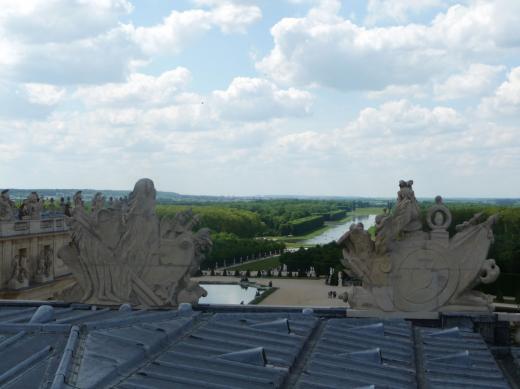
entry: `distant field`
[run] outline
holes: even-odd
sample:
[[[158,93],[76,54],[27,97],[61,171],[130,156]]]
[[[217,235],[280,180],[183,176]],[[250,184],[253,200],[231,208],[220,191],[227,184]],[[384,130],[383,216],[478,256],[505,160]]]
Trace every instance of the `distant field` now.
[[[277,256],[275,257],[269,258],[262,260],[257,261],[247,264],[243,264],[235,266],[228,268],[228,270],[235,270],[240,271],[244,270],[254,271],[267,270],[275,268],[280,265],[279,258],[281,257]]]
[[[383,213],[384,208],[378,207],[369,207],[367,208],[358,208],[354,211],[351,213],[349,213],[349,217],[356,216],[360,216],[373,214],[377,215]]]

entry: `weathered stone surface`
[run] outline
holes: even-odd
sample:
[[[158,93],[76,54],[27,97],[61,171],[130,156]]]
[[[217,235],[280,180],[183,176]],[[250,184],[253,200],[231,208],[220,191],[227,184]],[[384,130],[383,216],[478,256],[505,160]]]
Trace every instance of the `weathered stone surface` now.
[[[40,253],[36,259],[36,269],[34,279],[37,283],[41,283],[48,282],[53,280],[52,267],[53,269],[53,249],[49,246],[45,246]]]
[[[0,195],[0,221],[11,221],[15,219],[17,210],[14,202],[10,198],[9,194],[9,190],[3,190]]]
[[[18,255],[13,258],[12,267],[11,277],[8,282],[9,289],[16,290],[28,287],[29,285],[29,275],[28,268],[27,259],[26,255]]]
[[[204,252],[211,244],[208,229],[203,229],[195,233],[191,230],[199,221],[190,211],[178,214],[174,219],[159,219],[155,213],[155,199],[156,193],[153,182],[148,179],[141,179],[136,184],[127,201],[118,202],[109,208],[103,208],[103,197],[96,195],[91,214],[85,210],[79,191],[74,198],[75,207],[71,218],[72,242],[60,250],[58,255],[72,271],[78,282],[76,289],[67,292],[61,298],[97,304],[119,304],[129,302],[136,305],[149,306],[177,305],[182,302],[195,303],[206,292],[190,279],[190,275],[198,268]]]
[[[22,217],[27,218],[32,220],[36,220],[41,219],[41,215],[44,207],[44,202],[39,196],[37,192],[31,192],[31,194],[23,201],[20,212]]]
[[[494,260],[485,258],[493,239],[492,226],[496,220],[496,216],[492,216],[485,221],[479,222],[481,215],[477,214],[470,220],[457,227],[457,234],[450,238],[447,229],[451,223],[451,214],[438,195],[435,204],[428,210],[426,221],[430,231],[423,231],[419,207],[412,189],[413,181],[401,181],[396,205],[391,214],[380,215],[376,219],[376,238],[374,242],[362,224],[354,225],[338,241],[343,247],[343,262],[349,274],[362,280],[363,286],[354,288],[348,295],[348,301],[353,308],[379,309],[383,311],[424,312],[442,310],[492,310],[491,297],[471,289],[480,283],[490,283],[496,280],[500,271]]]

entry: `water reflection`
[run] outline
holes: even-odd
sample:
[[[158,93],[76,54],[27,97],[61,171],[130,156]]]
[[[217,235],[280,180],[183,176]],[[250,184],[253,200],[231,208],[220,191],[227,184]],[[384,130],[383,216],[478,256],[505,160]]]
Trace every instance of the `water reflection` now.
[[[258,289],[254,287],[243,286],[235,284],[202,284],[201,282],[200,286],[205,289],[208,293],[206,297],[201,297],[198,302],[200,304],[241,304],[239,303],[247,304],[255,298]]]
[[[338,239],[347,231],[351,224],[363,223],[366,230],[375,224],[376,215],[365,215],[363,216],[358,216],[354,217],[354,219],[333,227],[325,231],[321,234],[313,238],[304,241],[305,244],[311,244],[313,245],[320,244],[322,245]]]

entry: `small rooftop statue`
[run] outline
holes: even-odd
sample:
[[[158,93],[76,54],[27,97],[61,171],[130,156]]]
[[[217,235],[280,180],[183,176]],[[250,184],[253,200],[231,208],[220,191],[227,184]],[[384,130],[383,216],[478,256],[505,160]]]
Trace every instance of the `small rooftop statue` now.
[[[78,301],[94,304],[114,304],[129,303],[141,306],[176,306],[182,302],[196,303],[205,292],[197,283],[190,281],[190,275],[197,269],[205,251],[211,246],[209,230],[203,228],[196,233],[192,231],[198,220],[190,211],[177,214],[173,219],[164,218],[159,219],[155,213],[155,202],[156,192],[152,179],[141,179],[136,184],[125,205],[118,202],[109,208],[103,208],[104,200],[101,194],[97,194],[93,202],[92,213],[85,209],[79,191],[74,197],[74,207],[71,219],[72,241],[61,249],[58,254],[72,272],[77,280],[77,286],[57,297],[67,300]]]
[[[14,202],[10,198],[9,191],[10,190],[6,189],[1,191],[0,196],[0,221],[10,221],[15,220],[17,209],[16,211],[16,206]]]
[[[22,203],[22,209],[23,217],[33,220],[41,219],[41,215],[44,207],[43,200],[39,197],[38,193],[33,191],[28,196]]]
[[[421,312],[444,310],[456,310],[487,311],[492,310],[492,297],[471,289],[480,283],[492,283],[498,278],[500,270],[493,259],[486,259],[489,248],[493,240],[492,226],[497,221],[497,215],[493,215],[483,222],[479,222],[481,214],[477,214],[470,220],[456,227],[457,232],[451,239],[447,230],[453,220],[450,211],[443,203],[441,197],[437,196],[434,205],[427,210],[426,221],[430,231],[423,231],[419,206],[412,188],[413,182],[400,180],[396,206],[391,214],[386,213],[376,218],[376,238],[374,242],[361,223],[352,226],[337,242],[343,247],[343,262],[351,276],[362,279],[362,286],[353,287],[352,292],[348,293],[348,301],[353,308],[367,308],[390,312],[398,311]]]

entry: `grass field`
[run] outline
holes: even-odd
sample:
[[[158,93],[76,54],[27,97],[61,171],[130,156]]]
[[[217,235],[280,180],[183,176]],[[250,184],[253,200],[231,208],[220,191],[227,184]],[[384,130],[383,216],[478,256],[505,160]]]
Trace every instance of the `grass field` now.
[[[366,208],[359,208],[357,209],[351,214],[348,216],[360,216],[374,214],[376,215],[384,213],[383,212],[383,208],[373,207],[370,207]]]
[[[239,265],[228,268],[227,270],[235,270],[240,271],[244,270],[254,271],[267,270],[275,268],[280,265],[279,259],[279,255],[275,257],[267,258],[263,260],[259,260],[254,262]]]

